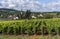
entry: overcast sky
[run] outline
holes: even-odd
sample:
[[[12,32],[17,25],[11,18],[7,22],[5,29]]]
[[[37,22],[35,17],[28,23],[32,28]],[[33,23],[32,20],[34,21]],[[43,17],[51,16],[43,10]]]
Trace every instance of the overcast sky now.
[[[30,9],[32,11],[60,11],[60,0],[0,0],[0,8],[9,8],[13,9],[22,10],[20,9],[25,10]]]

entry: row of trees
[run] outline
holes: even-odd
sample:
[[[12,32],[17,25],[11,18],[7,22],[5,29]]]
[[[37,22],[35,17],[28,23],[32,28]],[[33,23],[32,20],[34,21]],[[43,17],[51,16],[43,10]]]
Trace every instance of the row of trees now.
[[[7,18],[11,15],[13,17],[19,17],[19,19],[30,19],[31,17],[31,11],[29,10],[25,11],[27,12],[21,11],[16,11],[12,12],[4,11],[0,11],[0,18]]]
[[[29,10],[28,9],[25,13],[25,16],[20,19],[24,18],[22,19],[26,18],[24,19],[33,19],[31,18],[33,13],[34,15],[35,13],[36,18],[40,19],[41,18],[45,19],[54,18],[60,18],[60,13],[59,12],[55,12],[49,13],[50,12],[46,13],[42,13],[38,12],[40,13],[36,12],[32,12]],[[43,17],[39,16],[39,17],[37,16],[41,14]],[[23,16],[23,15],[22,14],[22,16]]]
[[[23,19],[30,19],[31,17],[31,12],[32,11],[28,10],[24,13],[21,12],[20,14],[20,18]]]
[[[32,12],[29,10],[25,11],[11,11],[13,12],[7,11],[0,11],[0,18],[8,18],[9,15],[15,16],[16,18],[16,16],[20,18],[18,19],[32,19],[32,14],[33,14],[37,17],[35,18],[40,18],[38,19],[43,18],[55,18],[56,16],[56,18],[60,17],[60,13],[52,13],[54,12],[50,13],[49,12],[47,13],[48,12],[44,13],[36,12]],[[42,17],[38,17],[39,14],[42,14],[44,16]]]

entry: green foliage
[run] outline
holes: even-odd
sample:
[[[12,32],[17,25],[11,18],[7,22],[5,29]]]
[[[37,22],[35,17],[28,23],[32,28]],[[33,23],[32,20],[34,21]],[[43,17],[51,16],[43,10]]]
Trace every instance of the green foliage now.
[[[27,10],[25,16],[26,19],[30,19],[31,17],[31,11],[29,10]]]
[[[60,34],[60,19],[41,19],[43,20],[39,19],[35,19],[37,20],[19,20],[7,21],[0,21],[0,33],[5,34],[16,34],[14,35],[23,34],[27,34],[31,35],[36,34],[48,34],[49,33],[50,34],[55,33],[56,35],[56,33]]]

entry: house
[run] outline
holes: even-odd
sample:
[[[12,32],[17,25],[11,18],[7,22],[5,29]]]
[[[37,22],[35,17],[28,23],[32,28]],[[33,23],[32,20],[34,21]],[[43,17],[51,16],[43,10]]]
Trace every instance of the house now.
[[[43,14],[39,14],[38,17],[43,17]]]
[[[13,17],[14,21],[15,20],[19,19],[19,17]]]
[[[36,16],[30,16],[34,19],[36,19]]]
[[[11,15],[9,15],[9,18],[14,17]]]
[[[8,19],[10,19],[13,20],[11,19],[15,20],[19,19],[19,17],[14,15],[10,15],[9,14]]]

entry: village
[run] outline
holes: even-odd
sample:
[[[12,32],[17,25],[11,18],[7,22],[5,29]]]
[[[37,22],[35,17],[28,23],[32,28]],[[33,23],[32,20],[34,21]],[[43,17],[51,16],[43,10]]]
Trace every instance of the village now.
[[[50,18],[48,19],[53,18],[60,18],[60,12],[31,12],[30,10],[22,11],[23,10],[19,11],[15,10],[16,11],[12,10],[8,9],[10,10],[6,9],[1,10],[0,8],[0,20],[14,20],[27,19],[46,19]],[[7,12],[7,10],[8,10],[8,11]]]

